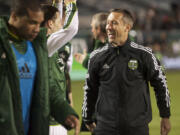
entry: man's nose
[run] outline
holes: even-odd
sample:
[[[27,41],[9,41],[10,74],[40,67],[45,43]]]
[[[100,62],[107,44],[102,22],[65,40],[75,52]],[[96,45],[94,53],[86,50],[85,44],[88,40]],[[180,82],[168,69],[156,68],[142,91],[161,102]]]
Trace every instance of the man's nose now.
[[[34,32],[39,33],[40,31],[40,26],[41,25],[37,24],[34,29]]]
[[[107,24],[106,26],[106,30],[112,29],[112,25],[111,24]]]

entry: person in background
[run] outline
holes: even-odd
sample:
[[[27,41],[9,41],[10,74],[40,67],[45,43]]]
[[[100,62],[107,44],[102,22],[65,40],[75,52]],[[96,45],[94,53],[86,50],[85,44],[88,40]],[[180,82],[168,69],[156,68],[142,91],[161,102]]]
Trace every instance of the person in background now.
[[[103,13],[99,13],[95,14],[92,18],[91,25],[91,31],[93,36],[94,42],[94,50],[101,48],[106,45],[107,40],[106,27],[105,29],[107,20],[108,13],[101,12]],[[78,62],[83,65],[83,67],[87,68],[89,58],[90,54],[90,53],[87,54],[85,50],[82,55],[81,53],[76,53],[74,56],[77,62]]]
[[[160,126],[160,131],[161,135],[168,135],[171,128],[170,121],[170,96],[165,75],[161,68],[160,62],[158,61],[150,48],[139,45],[129,39],[128,35],[134,24],[134,19],[129,11],[125,9],[112,9],[108,15],[106,29],[109,43],[103,48],[93,51],[90,56],[88,67],[88,71],[84,88],[84,98],[82,110],[82,114],[83,120],[90,129],[97,135],[149,135],[149,129],[148,125],[152,118],[152,111],[151,107],[149,87],[148,82],[154,87],[154,89],[161,119]],[[92,117],[95,111],[96,113],[97,126],[93,121]]]
[[[26,0],[17,0],[13,5],[9,18],[5,17],[0,17],[0,88],[1,92],[0,97],[0,133],[4,135],[8,134],[13,135],[48,135],[49,131],[49,116],[50,114],[60,123],[71,128],[75,128],[75,134],[78,135],[79,131],[79,122],[77,114],[74,111],[63,99],[61,95],[51,95],[49,89],[49,84],[48,57],[48,51],[52,55],[56,49],[52,43],[48,48],[51,51],[47,50],[47,44],[46,30],[40,28],[40,24],[44,21],[44,14],[41,8],[41,6],[38,0],[24,1]],[[51,40],[47,42],[52,42]]]

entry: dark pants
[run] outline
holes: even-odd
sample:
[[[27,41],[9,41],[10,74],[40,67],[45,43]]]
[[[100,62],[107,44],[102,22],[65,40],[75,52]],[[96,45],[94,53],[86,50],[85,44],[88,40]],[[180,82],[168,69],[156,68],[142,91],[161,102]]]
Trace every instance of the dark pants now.
[[[145,125],[145,126],[129,127],[125,126],[127,127],[123,126],[124,127],[120,128],[117,130],[111,131],[113,130],[109,131],[105,129],[95,129],[94,134],[95,135],[149,135],[149,129],[148,125]]]

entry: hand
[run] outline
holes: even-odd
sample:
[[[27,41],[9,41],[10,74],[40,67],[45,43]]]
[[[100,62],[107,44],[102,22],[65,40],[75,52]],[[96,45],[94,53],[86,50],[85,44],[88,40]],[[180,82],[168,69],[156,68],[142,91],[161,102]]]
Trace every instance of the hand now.
[[[168,135],[169,132],[171,128],[171,124],[170,123],[169,118],[162,118],[161,123],[161,135]]]
[[[61,0],[51,0],[56,3],[61,3],[63,1]]]
[[[96,124],[94,122],[90,124],[85,124],[88,129],[92,134],[96,126]]]
[[[71,127],[71,128],[75,128],[75,132],[74,135],[79,135],[80,129],[80,123],[78,118],[73,115],[69,115],[66,119],[65,123],[67,123],[65,124]]]
[[[76,2],[76,0],[64,0],[64,2],[66,5],[71,2]]]
[[[77,62],[80,62],[78,63],[82,64],[84,60],[87,55],[86,49],[85,51],[84,49],[83,54],[79,53],[76,53],[74,56]]]

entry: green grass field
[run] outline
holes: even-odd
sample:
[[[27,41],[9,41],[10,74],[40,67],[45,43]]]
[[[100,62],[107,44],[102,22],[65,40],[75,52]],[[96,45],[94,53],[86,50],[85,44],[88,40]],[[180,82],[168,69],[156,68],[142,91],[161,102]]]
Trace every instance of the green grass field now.
[[[170,71],[165,74],[167,74],[168,86],[170,92],[171,98],[171,115],[172,115],[170,119],[172,128],[169,134],[170,135],[180,135],[180,96],[180,71]],[[81,116],[81,109],[83,97],[83,89],[84,81],[72,81],[72,87],[73,95],[74,107],[77,112],[78,112],[79,116]],[[151,92],[152,107],[153,113],[153,119],[151,123],[150,124],[150,135],[160,135],[160,119],[159,114],[156,103],[154,92],[152,89]],[[90,133],[88,132],[81,132],[80,135],[90,135]],[[73,129],[72,131],[69,131],[69,135],[73,135],[74,133]]]

